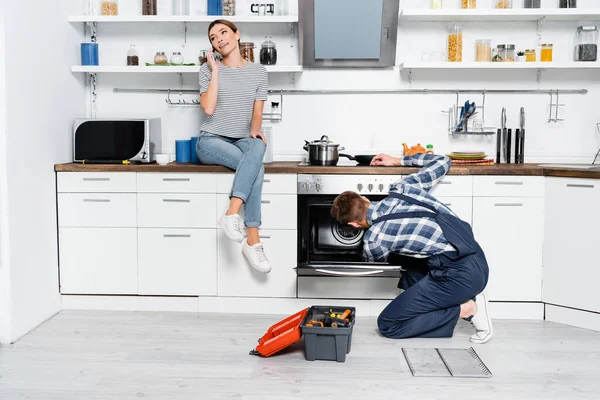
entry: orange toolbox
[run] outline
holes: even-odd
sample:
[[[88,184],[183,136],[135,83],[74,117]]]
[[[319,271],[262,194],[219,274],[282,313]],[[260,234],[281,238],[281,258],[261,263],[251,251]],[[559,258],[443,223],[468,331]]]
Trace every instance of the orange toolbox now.
[[[255,349],[250,351],[250,355],[257,355],[268,357],[297,342],[304,336],[306,359],[310,361],[319,360],[329,360],[344,362],[351,348],[351,339],[355,316],[355,307],[323,306],[313,306],[302,310],[271,326],[259,340]]]

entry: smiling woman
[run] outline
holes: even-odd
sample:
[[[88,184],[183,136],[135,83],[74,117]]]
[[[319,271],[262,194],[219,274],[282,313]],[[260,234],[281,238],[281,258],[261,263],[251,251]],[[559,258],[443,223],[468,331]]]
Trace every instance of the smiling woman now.
[[[201,125],[196,150],[200,163],[222,165],[236,171],[233,186],[230,193],[230,203],[227,212],[218,221],[225,235],[238,242],[243,242],[242,251],[253,268],[266,274],[271,268],[259,238],[258,229],[261,224],[261,201],[264,176],[263,160],[267,144],[265,136],[260,132],[264,102],[267,98],[268,81],[265,67],[242,58],[240,51],[240,33],[236,26],[229,21],[219,19],[209,24],[208,35],[212,48],[208,54],[208,61],[200,67],[199,77],[200,89],[200,104],[206,115]],[[243,204],[245,212],[245,223],[248,235],[245,240],[239,212]],[[215,59],[215,51],[222,55],[222,60]]]

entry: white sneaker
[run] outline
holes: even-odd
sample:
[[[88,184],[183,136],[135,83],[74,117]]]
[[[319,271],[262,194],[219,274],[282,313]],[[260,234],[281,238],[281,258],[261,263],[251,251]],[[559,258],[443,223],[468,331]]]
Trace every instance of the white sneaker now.
[[[238,214],[234,214],[230,215],[224,215],[219,219],[218,223],[223,229],[226,236],[235,241],[240,243],[244,240],[244,235],[242,231],[242,223],[241,219]]]
[[[476,333],[470,337],[470,341],[474,343],[483,344],[490,340],[493,334],[493,327],[489,312],[489,304],[486,296],[482,293],[476,296],[477,312],[472,318],[470,322],[476,329]]]
[[[242,251],[250,263],[253,268],[260,272],[267,273],[271,272],[271,265],[264,252],[263,244],[259,242],[252,246],[248,244],[247,240],[245,240],[242,247]]]

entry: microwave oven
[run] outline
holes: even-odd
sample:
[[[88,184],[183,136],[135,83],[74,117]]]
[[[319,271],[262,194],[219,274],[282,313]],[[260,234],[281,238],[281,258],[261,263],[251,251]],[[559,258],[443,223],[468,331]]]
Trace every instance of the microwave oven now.
[[[83,118],[73,120],[73,161],[82,163],[91,162],[116,162],[149,163],[154,161],[156,154],[161,153],[161,118],[141,119],[88,119]]]

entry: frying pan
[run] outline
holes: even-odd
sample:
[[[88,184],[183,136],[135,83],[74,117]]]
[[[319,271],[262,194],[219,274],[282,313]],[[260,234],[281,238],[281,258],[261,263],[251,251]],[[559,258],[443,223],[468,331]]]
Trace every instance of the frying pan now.
[[[340,153],[339,156],[348,158],[351,160],[357,161],[359,165],[370,165],[370,164],[372,160],[375,155],[352,155]]]

